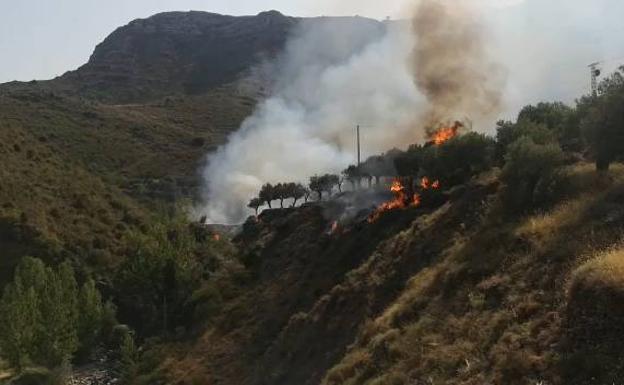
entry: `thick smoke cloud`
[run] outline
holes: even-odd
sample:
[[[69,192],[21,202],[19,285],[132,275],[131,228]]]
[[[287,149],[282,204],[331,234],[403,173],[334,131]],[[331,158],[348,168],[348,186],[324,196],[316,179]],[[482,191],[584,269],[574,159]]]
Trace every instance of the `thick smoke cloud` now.
[[[393,23],[389,25],[363,19],[345,19],[339,20],[322,19],[303,23],[288,45],[282,58],[277,64],[273,72],[278,74],[272,96],[260,104],[253,115],[245,121],[240,129],[230,137],[228,143],[209,158],[209,165],[205,170],[207,206],[201,210],[207,213],[210,221],[222,223],[237,223],[249,213],[244,205],[259,189],[264,182],[305,181],[311,175],[327,172],[338,172],[354,161],[355,145],[354,136],[355,126],[361,123],[364,155],[371,155],[391,148],[422,140],[422,135],[413,127],[418,118],[418,106],[423,104],[423,99],[415,89],[409,60],[413,39],[407,23]]]
[[[412,25],[417,40],[413,53],[414,73],[417,86],[427,98],[429,105],[424,123],[427,130],[434,131],[441,124],[447,124],[451,121],[468,119],[472,121],[482,122],[493,117],[501,111],[504,88],[504,74],[500,66],[493,61],[487,49],[483,27],[478,21],[476,10],[464,1],[421,0],[416,7]]]
[[[425,137],[425,129],[450,120],[468,117],[477,121],[494,113],[500,104],[500,86],[496,68],[489,60],[479,26],[469,8],[454,1],[442,3],[436,0],[421,0],[415,9],[413,26],[406,22],[381,23],[365,19],[318,19],[302,23],[289,42],[281,60],[269,66],[276,75],[272,96],[259,104],[255,112],[229,139],[228,143],[211,156],[204,172],[206,183],[206,207],[200,208],[213,223],[238,223],[250,212],[245,207],[248,200],[256,194],[263,183],[298,181],[304,182],[311,175],[328,172],[338,172],[355,160],[354,129],[357,124],[362,125],[364,156],[422,141]]]

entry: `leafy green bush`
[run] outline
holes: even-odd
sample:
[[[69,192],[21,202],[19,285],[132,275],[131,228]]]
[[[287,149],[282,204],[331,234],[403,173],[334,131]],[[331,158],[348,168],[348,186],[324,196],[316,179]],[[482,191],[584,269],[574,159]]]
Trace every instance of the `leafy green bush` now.
[[[501,179],[506,185],[503,195],[503,201],[506,208],[511,211],[518,212],[526,211],[546,203],[540,199],[539,190],[544,188],[555,175],[555,171],[563,164],[564,156],[562,151],[558,144],[554,143],[546,144],[536,144],[530,137],[522,137],[510,145],[505,158],[506,162],[501,175]]]
[[[500,121],[497,123],[496,146],[496,157],[499,162],[503,162],[509,146],[522,137],[530,138],[534,143],[542,145],[556,142],[556,135],[554,131],[550,129],[543,123],[525,119],[514,123],[507,121]]]
[[[431,146],[422,149],[421,162],[421,173],[431,178],[441,180],[445,186],[450,186],[464,182],[473,176],[492,168],[495,147],[495,143],[493,139],[485,135],[476,133],[469,133],[464,135],[456,137],[439,146]]]

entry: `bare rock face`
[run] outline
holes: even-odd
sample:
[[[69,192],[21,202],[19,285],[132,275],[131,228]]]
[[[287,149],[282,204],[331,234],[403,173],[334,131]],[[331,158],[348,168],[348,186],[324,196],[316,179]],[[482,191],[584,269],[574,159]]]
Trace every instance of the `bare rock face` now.
[[[264,58],[271,58],[281,51],[293,26],[297,24],[298,19],[285,16],[276,11],[264,12],[254,16],[235,17],[203,12],[163,12],[146,19],[139,19],[119,28],[97,46],[88,63],[76,70],[65,74],[60,80],[76,87],[79,93],[99,99],[120,102],[128,102],[144,100],[175,93],[197,94],[232,81],[245,70]]]

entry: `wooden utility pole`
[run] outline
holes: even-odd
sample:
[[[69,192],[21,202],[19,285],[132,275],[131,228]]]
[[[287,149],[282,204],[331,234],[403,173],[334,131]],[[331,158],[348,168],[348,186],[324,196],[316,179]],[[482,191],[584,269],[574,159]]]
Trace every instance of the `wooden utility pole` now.
[[[361,163],[361,159],[360,140],[360,127],[358,124],[356,128],[357,142],[357,166],[359,167]]]

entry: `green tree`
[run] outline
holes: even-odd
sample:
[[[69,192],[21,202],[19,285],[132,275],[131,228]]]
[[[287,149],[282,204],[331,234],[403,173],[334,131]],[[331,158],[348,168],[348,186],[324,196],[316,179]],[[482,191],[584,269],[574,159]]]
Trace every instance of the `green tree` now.
[[[279,183],[273,187],[274,195],[275,199],[279,200],[281,208],[285,208],[284,207],[283,203],[285,199],[287,199],[291,197],[291,192],[289,184]]]
[[[73,353],[78,349],[77,320],[77,284],[75,278],[74,271],[69,262],[64,262],[55,270],[51,268],[46,268],[46,290],[39,294],[40,306],[45,324],[40,337],[37,361],[52,367],[60,365],[63,361],[71,360]]]
[[[541,204],[536,198],[536,189],[540,183],[553,176],[554,172],[562,165],[564,157],[562,150],[557,143],[543,144],[536,144],[531,138],[522,137],[509,146],[508,152],[505,158],[506,163],[502,171],[501,178],[506,185],[505,193],[503,197],[507,208],[513,211],[527,211]]]
[[[504,158],[510,145],[522,137],[529,137],[534,143],[542,145],[556,142],[557,138],[555,132],[550,129],[544,124],[540,122],[536,122],[526,119],[514,123],[507,121],[500,121],[497,123],[496,136],[496,158],[500,163],[504,163]]]
[[[411,146],[408,151],[400,153],[395,156],[393,161],[394,167],[396,171],[393,175],[397,176],[406,177],[413,177],[418,175],[420,171],[422,157],[425,150],[422,146]]]
[[[33,287],[25,287],[18,276],[15,281],[7,285],[0,302],[0,344],[2,356],[14,367],[21,372],[29,362],[34,351],[37,345],[37,335],[39,330],[42,326],[41,317],[38,306],[37,294]]]
[[[311,178],[310,176],[309,186],[310,190],[317,193],[320,201],[321,199],[322,201],[322,195],[325,190],[322,177],[318,176],[312,176]]]
[[[624,153],[624,66],[602,82],[597,95],[582,98],[578,103],[577,108],[582,116],[581,121],[582,130],[591,148],[595,158],[597,170],[602,171],[608,170],[612,162],[620,159]]]
[[[383,155],[370,157],[362,164],[361,168],[366,174],[371,176],[375,178],[375,184],[378,185],[380,184],[380,178],[388,176],[395,176],[394,158],[385,154]]]
[[[134,232],[128,240],[128,256],[117,272],[114,281],[117,292],[119,314],[138,332],[149,335],[169,331],[178,326],[185,325],[192,317],[193,307],[188,300],[199,287],[202,281],[203,267],[197,257],[200,245],[193,232],[182,217],[153,222],[146,232]]]
[[[98,340],[84,335],[84,340],[79,340],[81,327],[81,319],[91,318],[88,330],[100,330],[101,320],[93,318],[94,314],[101,313],[101,298],[94,285],[88,281],[79,295],[74,271],[69,262],[62,263],[55,269],[47,267],[40,259],[25,257],[17,268],[12,282],[7,285],[0,301],[0,337],[1,354],[14,366],[20,370],[28,363],[50,367],[58,367],[71,361],[80,343],[95,346]]]
[[[259,199],[267,204],[270,209],[272,208],[271,203],[272,201],[276,199],[275,193],[275,189],[273,185],[269,183],[263,185],[259,193]]]
[[[78,335],[80,343],[80,352],[84,355],[91,353],[101,335],[104,318],[104,311],[101,294],[97,289],[94,280],[88,279],[81,287],[78,298]]]
[[[252,198],[248,204],[248,207],[254,209],[256,217],[258,215],[258,211],[261,206],[262,206],[264,202],[259,198]]]
[[[530,105],[523,108],[518,115],[518,121],[525,121],[543,125],[555,134],[563,148],[577,151],[582,149],[582,138],[575,109],[561,102],[542,102],[535,105]]]
[[[119,356],[120,372],[123,383],[129,384],[132,383],[138,374],[138,363],[139,357],[138,353],[132,332],[128,331],[121,336],[121,339],[119,349]]]
[[[298,183],[288,183],[288,188],[290,196],[293,200],[292,207],[295,207],[297,202],[298,201],[306,196],[307,192],[305,187],[302,184]]]
[[[444,185],[448,186],[463,183],[470,178],[492,167],[496,142],[491,138],[482,134],[472,132],[464,135],[458,136],[438,146],[430,146],[422,149],[420,157],[421,169],[420,173],[430,178],[440,180]]]

